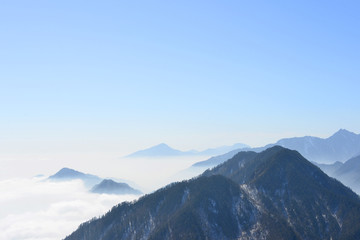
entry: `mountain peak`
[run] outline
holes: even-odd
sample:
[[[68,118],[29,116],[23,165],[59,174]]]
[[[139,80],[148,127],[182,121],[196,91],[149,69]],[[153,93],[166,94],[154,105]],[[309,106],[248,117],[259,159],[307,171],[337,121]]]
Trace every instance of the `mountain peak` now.
[[[85,175],[85,174],[70,168],[65,167],[61,169],[58,172],[51,176],[49,177],[52,178],[63,178],[79,176]]]
[[[105,179],[100,182],[100,183],[93,187],[95,188],[92,189],[97,188],[112,188],[120,186],[123,187],[129,187],[128,184],[124,183],[119,183],[114,181],[110,179]]]
[[[340,129],[329,137],[325,139],[311,136],[292,138],[282,139],[275,143],[290,149],[297,150],[301,154],[307,159],[319,163],[332,163],[338,161],[343,162],[349,159],[355,155],[359,151],[360,147],[360,135],[349,131],[345,129]]]
[[[252,184],[274,190],[279,189],[285,183],[294,182],[293,186],[298,186],[295,182],[300,182],[307,183],[313,181],[320,181],[324,179],[325,175],[316,167],[307,160],[299,153],[297,151],[288,149],[280,146],[274,146],[259,153],[251,152],[240,152],[231,159],[218,166],[211,170],[206,171],[203,175],[207,176],[215,174],[221,174],[232,179],[239,184]]]
[[[102,180],[99,177],[91,174],[87,174],[77,171],[73,169],[68,168],[64,167],[66,168],[63,168],[53,175],[49,176],[48,179],[48,180],[55,181],[65,181],[74,180],[78,179],[83,181],[86,187],[90,187],[100,182]]]
[[[352,136],[356,136],[356,134],[345,129],[340,129],[329,138],[336,137],[345,137]]]
[[[115,194],[133,194],[138,195],[142,193],[138,190],[132,188],[128,185],[129,184],[116,182],[110,179],[105,179],[93,187],[90,191],[94,193],[98,193]]]
[[[172,148],[168,145],[165,143],[161,143],[157,145],[156,145],[150,148],[155,148],[170,149],[174,149]]]
[[[110,179],[105,179],[99,184],[112,184],[116,183],[116,182]]]
[[[164,143],[163,143],[156,145],[146,149],[135,152],[127,156],[128,157],[158,157],[177,156],[182,155],[185,153],[184,152],[171,148],[171,147]]]

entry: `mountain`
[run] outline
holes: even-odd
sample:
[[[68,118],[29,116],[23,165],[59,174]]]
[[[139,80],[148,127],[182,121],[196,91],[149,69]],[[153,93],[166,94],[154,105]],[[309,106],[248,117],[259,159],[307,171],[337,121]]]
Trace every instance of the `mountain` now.
[[[354,210],[358,215],[360,212],[360,201],[359,197],[349,189],[336,180],[329,177],[317,167],[308,161],[296,151],[283,148],[279,146],[275,146],[260,153],[248,152],[242,152],[223,164],[205,172],[203,176],[209,176],[219,174],[229,178],[248,189],[254,194],[254,198],[266,209],[271,211],[275,215],[279,215],[284,218],[295,232],[299,234],[301,239],[356,239],[360,238],[360,222],[356,227],[352,227],[353,221],[360,221],[360,216],[354,216]]]
[[[209,158],[208,160],[198,162],[192,165],[194,167],[203,167],[207,168],[215,166],[233,157],[238,153],[241,151],[245,151],[250,149],[247,148],[243,148],[245,149],[239,149],[233,150],[227,153]]]
[[[230,146],[223,146],[215,148],[212,148],[199,152],[199,155],[203,155],[210,156],[220,155],[234,150],[239,149],[249,148],[251,147],[247,145],[242,143],[237,143]]]
[[[118,179],[118,180],[126,183],[117,183],[116,181],[112,180],[109,179],[105,181],[105,180],[95,175],[82,173],[73,169],[67,168],[63,168],[53,175],[49,176],[46,180],[51,181],[64,181],[79,180],[83,181],[85,187],[91,190],[95,185],[99,186],[98,192],[99,190],[100,192],[102,188],[105,192],[105,189],[107,185],[110,191],[111,187],[110,185],[111,185],[110,181],[116,184],[120,184],[119,187],[120,189],[120,185],[124,187],[124,191],[126,187],[121,184],[124,184],[131,189],[132,189],[128,184],[135,186],[136,184],[127,180],[122,179]],[[136,191],[139,191],[134,189],[134,195]],[[101,186],[100,183],[104,183]],[[114,189],[116,188],[114,185]],[[120,194],[120,190],[119,193],[117,194]]]
[[[359,156],[352,158],[347,161],[340,167],[334,172],[333,176],[338,179],[343,183],[351,188],[360,195],[360,156]]]
[[[285,138],[280,140],[273,144],[269,144],[263,147],[237,149],[221,155],[215,156],[207,160],[195,163],[192,167],[200,167],[205,169],[208,168],[213,167],[229,159],[241,151],[250,151],[260,152],[266,149],[278,145],[290,149],[295,150],[311,161],[322,164],[327,164],[337,162],[335,161],[343,162],[355,156],[359,155],[360,143],[360,134],[356,134],[343,129],[340,130],[328,138],[324,139],[316,137],[307,136],[303,137]]]
[[[320,163],[332,163],[338,161],[343,162],[355,156],[359,153],[360,147],[360,134],[356,134],[352,132],[348,131],[344,129],[340,129],[340,130],[328,138],[324,139],[315,137],[309,137],[309,136],[297,138],[291,138],[279,140],[276,144],[290,149],[296,150],[309,160],[314,161]]]
[[[276,146],[259,153],[251,152],[241,152],[226,162],[192,180],[171,184],[151,194],[142,197],[136,202],[119,204],[101,218],[94,219],[80,225],[80,227],[65,240],[100,239],[107,240],[116,239],[265,239],[360,239],[360,197],[336,180],[329,177],[318,168],[301,156],[298,152]]]
[[[340,163],[336,162],[337,163],[326,165],[328,164],[318,164],[319,167],[326,173],[330,176],[335,178],[342,182],[345,185],[349,187],[354,191],[360,195],[360,155],[358,156],[350,159],[344,163]]]
[[[130,187],[128,184],[124,183],[119,183],[114,181],[110,179],[104,179],[103,181],[96,185],[90,190],[92,193],[96,193],[115,194],[131,194],[138,195],[142,194],[140,191]]]
[[[186,152],[174,149],[163,143],[160,144],[147,149],[138,151],[127,156],[128,157],[160,157],[179,156],[190,155],[194,153],[192,151]]]
[[[63,168],[56,173],[47,178],[49,179],[47,180],[54,181],[65,181],[74,180],[78,179],[83,181],[86,187],[89,188],[101,182],[102,180],[100,177],[93,175],[80,172],[73,169],[67,168]]]
[[[161,143],[161,144],[154,146],[150,148],[138,151],[131,154],[126,157],[161,157],[182,156],[191,156],[202,155],[207,156],[223,154],[230,151],[235,150],[233,149],[249,148],[249,146],[241,143],[238,143],[231,146],[222,146],[217,148],[213,148],[207,149],[203,151],[189,150],[191,151],[181,151],[170,147],[164,143]]]
[[[244,210],[243,218],[239,217],[239,221],[245,226],[250,224],[246,223],[246,215],[250,220],[250,215],[256,216],[257,211],[255,206],[249,200],[245,199],[240,204],[232,200],[233,197],[239,199],[245,194],[236,184],[222,176],[212,176],[170,185],[151,194],[141,198],[134,203],[123,203],[115,207],[100,219],[95,219],[81,225],[79,229],[66,238],[66,240],[86,240],[101,239],[105,240],[116,239],[203,239],[210,233],[205,233],[206,230],[211,231],[211,234],[218,239],[227,239],[235,234],[236,226],[233,222],[237,220],[235,212]],[[214,228],[216,223],[219,229]],[[235,211],[232,209],[239,209]]]
[[[264,147],[250,148],[246,148],[236,149],[221,155],[214,156],[206,160],[197,162],[190,167],[193,168],[200,168],[205,170],[209,168],[214,167],[228,160],[233,157],[240,152],[251,151],[256,152],[260,152],[265,150],[268,148],[275,146],[275,144],[269,144]]]
[[[360,178],[360,154],[359,156],[352,158],[347,161],[338,168],[334,173],[334,174],[338,176],[347,174],[346,175],[350,173],[356,173]]]
[[[314,162],[312,163],[315,164],[317,166],[324,172],[328,175],[331,176],[333,176],[334,172],[338,169],[343,165],[343,163],[336,161],[338,162],[336,162],[332,164],[321,164]]]

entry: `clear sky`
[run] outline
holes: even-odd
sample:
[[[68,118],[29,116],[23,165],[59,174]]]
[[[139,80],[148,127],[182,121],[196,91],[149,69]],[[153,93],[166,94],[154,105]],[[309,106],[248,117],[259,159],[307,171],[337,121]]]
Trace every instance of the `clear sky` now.
[[[25,154],[55,154],[86,152],[125,154],[163,142],[181,150],[200,149],[239,142],[259,147],[284,137],[309,135],[327,137],[342,127],[360,133],[360,1],[105,1],[29,1],[5,0],[0,3],[0,148],[2,155]]]

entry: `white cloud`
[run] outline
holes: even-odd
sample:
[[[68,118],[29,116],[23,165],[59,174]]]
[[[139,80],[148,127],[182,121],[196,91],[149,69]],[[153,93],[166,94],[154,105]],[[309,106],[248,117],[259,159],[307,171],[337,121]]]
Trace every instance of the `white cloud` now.
[[[0,205],[2,206],[0,210],[0,224],[1,240],[56,240],[61,239],[75,230],[79,224],[92,218],[104,214],[113,206],[125,200],[130,201],[137,197],[128,195],[127,196],[109,195],[102,194],[100,195],[88,193],[81,181],[61,182],[48,182],[37,179],[12,179],[8,180],[0,181]]]
[[[39,178],[26,179],[26,178],[0,180],[0,240],[59,240],[70,234],[83,222],[89,220],[94,217],[100,216],[108,211],[115,205],[125,200],[131,201],[137,198],[133,196],[101,195],[89,193],[80,180],[67,182],[49,182]],[[112,167],[108,168],[100,168],[95,164],[91,165],[80,162],[72,161],[75,165],[60,163],[72,168],[98,175],[103,177],[110,176],[114,176],[125,179],[130,179],[136,182],[135,188],[139,188],[145,192],[150,192],[175,180],[180,180],[185,177],[182,171],[179,175],[179,170],[188,168],[195,162],[205,159],[200,158],[179,158],[147,159],[119,159],[108,161],[104,160],[101,164]],[[38,171],[48,173],[45,169],[51,169],[55,167],[44,161],[42,164],[35,166],[41,166],[42,171],[38,169],[34,170],[31,166],[21,168],[25,173],[27,169],[34,172]],[[15,176],[25,176],[15,171],[21,163],[17,162],[11,166],[6,170]],[[87,166],[86,170],[80,167]]]

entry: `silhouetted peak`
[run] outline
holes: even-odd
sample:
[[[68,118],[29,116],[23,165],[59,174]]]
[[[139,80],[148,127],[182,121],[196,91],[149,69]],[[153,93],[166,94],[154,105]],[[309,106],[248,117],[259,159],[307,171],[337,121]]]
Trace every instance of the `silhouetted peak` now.
[[[80,172],[73,169],[72,169],[65,167],[61,169],[56,173],[80,173]]]
[[[63,168],[53,175],[49,177],[51,178],[54,177],[71,177],[75,176],[84,175],[84,173],[82,173],[73,169],[68,168],[64,167],[66,168]]]
[[[160,144],[153,146],[152,148],[167,149],[172,149],[170,146],[164,143],[160,143]]]
[[[259,156],[267,156],[267,158],[268,158],[273,155],[279,155],[280,153],[289,155],[295,155],[299,156],[300,155],[297,151],[293,150],[277,145],[274,146],[269,148],[259,153]]]
[[[103,181],[99,183],[99,186],[104,187],[122,186],[125,186],[130,187],[125,183],[119,183],[114,181],[110,179],[104,179]]]
[[[279,145],[275,145],[275,146],[269,148],[263,151],[264,153],[269,152],[275,152],[287,150],[290,150]]]
[[[116,182],[110,179],[105,179],[101,182],[104,184],[109,184],[116,183]]]
[[[187,154],[186,152],[183,152],[172,148],[166,144],[165,143],[161,143],[161,144],[156,145],[146,149],[135,152],[127,156],[128,157],[153,157],[172,156],[177,156]]]
[[[66,168],[63,168],[53,175],[49,176],[48,179],[52,181],[66,181],[78,179],[83,181],[85,185],[85,187],[89,188],[99,183],[102,179],[95,175],[82,173],[73,169],[68,168],[64,167]]]
[[[98,193],[115,194],[135,194],[137,195],[142,193],[138,190],[132,188],[128,185],[129,184],[116,182],[110,179],[105,179],[93,187],[90,191],[94,193]]]

